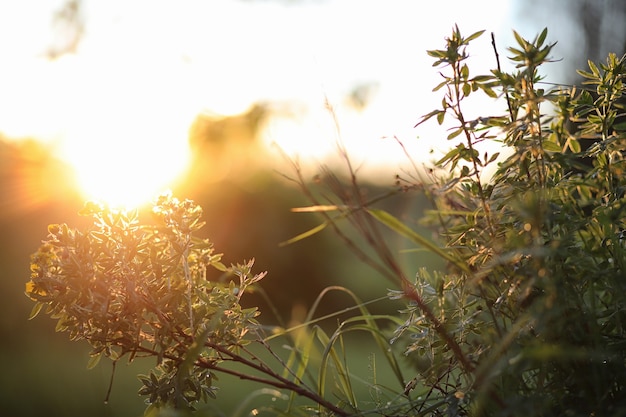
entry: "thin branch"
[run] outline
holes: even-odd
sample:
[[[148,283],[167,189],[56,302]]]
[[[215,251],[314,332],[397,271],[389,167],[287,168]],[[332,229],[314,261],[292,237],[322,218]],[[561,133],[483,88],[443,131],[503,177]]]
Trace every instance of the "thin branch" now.
[[[497,50],[495,38],[495,34],[491,31],[491,36],[492,44],[496,60],[497,68],[498,72],[501,73],[501,68],[499,54]],[[515,121],[515,118],[512,106],[508,92],[507,88],[503,88],[504,92],[507,103],[508,109],[509,111],[510,121],[513,122]]]
[[[256,363],[231,351],[224,347],[206,341],[205,345],[224,355],[234,361],[256,370],[257,370],[273,379],[264,378],[244,373],[234,370],[218,366],[214,363],[199,359],[197,363],[200,366],[217,371],[239,377],[240,379],[258,382],[267,385],[280,389],[285,389],[307,398],[340,416],[348,416],[352,414],[344,410],[320,396],[311,390],[289,380],[274,372],[265,365]]]

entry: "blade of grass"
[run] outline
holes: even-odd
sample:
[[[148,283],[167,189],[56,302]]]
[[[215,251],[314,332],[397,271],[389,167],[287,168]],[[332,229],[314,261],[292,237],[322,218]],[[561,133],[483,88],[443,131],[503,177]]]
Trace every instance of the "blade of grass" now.
[[[299,384],[303,377],[307,369],[311,355],[311,351],[315,337],[314,333],[307,330],[308,329],[303,329],[294,340],[295,347],[293,348],[286,364],[285,370],[283,372],[283,377],[287,378],[291,375],[293,375],[295,383]],[[292,410],[291,409],[297,396],[295,392],[292,392],[289,397],[288,406],[288,410]],[[294,373],[289,371],[289,370],[293,369],[297,360],[298,365]]]
[[[392,230],[399,234],[408,238],[415,243],[426,248],[431,252],[437,255],[446,261],[450,262],[464,272],[469,273],[470,269],[463,261],[456,258],[443,249],[436,245],[432,242],[417,233],[395,217],[386,211],[379,209],[366,209],[373,217]]]
[[[291,211],[294,212],[322,212],[335,211],[341,209],[346,209],[347,207],[346,206],[328,205],[313,205],[315,206],[298,207],[292,208]]]
[[[320,366],[318,386],[318,392],[320,396],[324,396],[326,385],[326,375],[328,366],[329,358],[331,359],[337,373],[339,386],[345,398],[353,409],[357,410],[357,402],[354,391],[352,388],[351,383],[350,376],[346,366],[342,362],[338,353],[334,346],[335,339],[331,340],[325,332],[317,325],[314,330],[318,340],[325,348]]]
[[[272,397],[272,401],[279,399],[285,400],[287,397],[278,390],[269,388],[263,388],[252,392],[243,398],[243,399],[233,413],[231,417],[240,417],[252,414],[251,410],[246,410],[246,406],[247,408],[255,398],[262,396],[268,396]]]
[[[282,247],[295,243],[299,241],[307,238],[323,230],[330,224],[326,221],[319,225],[307,231],[287,240],[278,244]]]
[[[404,386],[404,379],[400,368],[393,353],[388,348],[388,342],[387,338],[383,336],[374,319],[366,307],[366,303],[362,302],[359,297],[347,288],[339,286],[331,286],[324,289],[320,294],[314,303],[307,317],[306,322],[313,320],[313,315],[318,305],[326,294],[331,291],[340,291],[349,295],[352,299],[360,311],[361,315],[366,323],[373,329],[377,329],[377,331],[371,333],[377,345],[384,355],[387,360],[400,384]]]

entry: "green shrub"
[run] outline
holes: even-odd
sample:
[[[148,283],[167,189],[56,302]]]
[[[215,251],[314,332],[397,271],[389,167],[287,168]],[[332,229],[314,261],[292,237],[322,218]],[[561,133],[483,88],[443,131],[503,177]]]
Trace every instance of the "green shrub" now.
[[[456,28],[445,49],[428,53],[450,72],[440,87],[445,89],[443,107],[423,118],[453,116],[458,126],[448,137],[460,136],[464,140],[436,164],[441,167],[449,167],[452,175],[431,192],[437,211],[432,224],[437,224],[454,268],[444,274],[419,273],[415,286],[465,355],[460,358],[453,345],[433,350],[439,336],[422,337],[408,347],[433,358],[434,365],[425,376],[455,382],[441,393],[445,395],[461,391],[470,414],[511,415],[612,415],[626,412],[626,379],[623,316],[625,304],[624,235],[624,124],[616,122],[621,114],[622,79],[626,73],[625,59],[610,55],[604,65],[589,64],[591,72],[579,72],[594,90],[544,89],[537,69],[547,61],[552,45],[545,45],[546,29],[532,43],[515,34],[519,46],[509,49],[518,70],[510,75],[496,70],[493,77],[470,77],[464,48],[472,37],[464,39]],[[509,109],[507,117],[488,117],[470,121],[464,120],[462,105],[470,94],[480,89],[492,96],[496,86],[502,90]],[[479,142],[498,138],[511,152],[492,178],[481,179],[481,173],[493,158],[476,150]],[[433,325],[417,319],[408,324],[409,332],[430,330]],[[582,153],[580,141],[592,139],[595,144]],[[579,127],[571,132],[566,128],[569,121],[579,122]],[[592,165],[586,170],[580,160],[589,159]],[[439,289],[429,296],[429,285]]]
[[[157,367],[139,379],[153,415],[172,407],[182,413],[216,394],[217,373],[227,373],[275,390],[262,411],[278,415],[464,415],[479,416],[626,415],[626,313],[624,144],[626,139],[621,100],[626,59],[610,55],[603,64],[589,63],[589,71],[579,72],[586,80],[582,90],[543,83],[539,70],[548,61],[553,44],[546,44],[546,29],[531,42],[515,34],[518,45],[509,49],[515,72],[502,72],[496,51],[497,69],[488,75],[470,76],[468,47],[482,32],[464,38],[455,26],[443,49],[428,51],[444,79],[434,90],[443,92],[441,106],[420,119],[454,123],[447,139],[454,145],[432,168],[398,176],[397,188],[379,198],[366,196],[346,153],[347,181],[326,169],[317,182],[333,191],[320,193],[304,179],[295,164],[296,180],[312,204],[296,211],[315,212],[325,220],[319,226],[288,241],[294,243],[329,227],[360,258],[396,286],[384,300],[401,300],[405,308],[397,315],[373,315],[362,301],[348,289],[332,287],[320,295],[319,302],[331,291],[344,292],[355,306],[339,311],[343,318],[329,336],[312,308],[303,323],[289,328],[267,328],[257,323],[257,309],[243,309],[239,301],[265,274],[252,274],[252,261],[226,268],[208,241],[194,237],[201,224],[201,209],[192,202],[164,196],[154,205],[159,224],[140,223],[136,215],[88,204],[84,213],[94,217],[94,226],[83,232],[59,224],[49,227],[50,237],[33,256],[27,295],[36,302],[32,317],[43,308],[73,340],[86,340],[93,346],[91,367],[104,355],[115,361],[147,356],[156,358]],[[422,220],[438,236],[434,240],[415,232],[416,225],[375,207],[377,202],[403,192],[427,197],[433,206]],[[404,272],[387,240],[389,230],[442,259],[445,268]],[[387,381],[377,380],[378,365],[372,355],[366,380],[350,367],[352,331],[369,335],[372,349],[392,375]],[[506,105],[506,114],[465,119],[472,97],[482,93]],[[503,157],[482,148],[487,143],[499,144]],[[222,272],[220,280],[207,279],[207,267]],[[278,341],[288,347],[286,358],[275,348]],[[487,169],[497,164],[494,175]]]

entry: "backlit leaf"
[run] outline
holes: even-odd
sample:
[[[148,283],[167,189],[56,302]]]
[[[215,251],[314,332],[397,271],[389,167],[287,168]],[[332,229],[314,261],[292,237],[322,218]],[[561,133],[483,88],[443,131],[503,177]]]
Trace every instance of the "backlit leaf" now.
[[[317,226],[286,241],[280,243],[279,246],[283,247],[297,242],[301,240],[305,239],[323,230],[327,227],[328,223],[329,222],[324,222]]]

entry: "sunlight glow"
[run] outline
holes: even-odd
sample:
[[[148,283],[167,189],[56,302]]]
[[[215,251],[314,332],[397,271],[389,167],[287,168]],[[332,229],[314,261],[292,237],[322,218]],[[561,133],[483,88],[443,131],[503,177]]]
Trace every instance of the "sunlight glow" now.
[[[178,82],[164,82],[163,64],[150,60],[138,61],[131,56],[121,60],[120,64],[103,73],[101,69],[110,58],[101,53],[97,56],[86,53],[73,56],[65,56],[52,62],[41,59],[23,59],[22,85],[5,82],[3,90],[16,99],[12,102],[1,102],[0,111],[4,115],[2,131],[9,136],[20,137],[33,136],[40,140],[49,142],[57,157],[72,166],[83,198],[103,201],[112,206],[135,206],[148,202],[161,192],[172,187],[173,183],[187,168],[190,158],[188,131],[198,106],[196,98],[188,92],[194,87],[185,76],[184,68],[169,67],[169,78]],[[26,86],[33,94],[23,94]],[[160,65],[160,72],[153,71]],[[37,100],[31,100],[36,93]]]
[[[163,82],[151,73],[151,68],[159,63],[147,62],[140,66],[134,64],[132,69],[110,69],[106,78],[93,79],[94,69],[103,64],[102,60],[87,56],[73,57],[59,77],[62,83],[65,77],[71,77],[75,88],[59,96],[59,107],[63,108],[67,122],[62,141],[59,147],[59,156],[73,167],[85,198],[101,200],[111,205],[135,206],[149,201],[166,188],[185,170],[189,160],[188,129],[193,117],[193,99],[187,96],[186,86],[182,83],[174,87]]]
[[[378,167],[406,159],[399,147],[381,139],[398,137],[419,156],[427,154],[433,143],[414,139],[425,134],[412,128],[419,117],[432,109],[431,87],[439,82],[424,51],[439,46],[456,21],[466,35],[478,29],[496,30],[506,20],[507,2],[484,0],[481,7],[460,1],[444,13],[432,2],[419,7],[424,18],[415,20],[415,1],[381,2],[343,1],[303,2],[296,7],[284,6],[279,2],[201,1],[156,3],[142,0],[117,9],[105,2],[89,4],[88,28],[76,54],[49,61],[31,51],[44,43],[46,34],[29,38],[27,50],[0,44],[0,52],[8,57],[0,82],[0,131],[9,136],[33,137],[50,142],[60,158],[72,165],[85,198],[99,199],[114,205],[136,205],[150,199],[173,183],[189,166],[188,130],[194,117],[206,110],[224,115],[240,113],[256,102],[273,101],[305,109],[294,117],[275,117],[262,134],[265,145],[276,144],[287,154],[317,164],[337,156],[337,138],[341,140],[357,162],[370,158]],[[372,82],[381,85],[365,108],[358,110],[344,104],[354,85]],[[21,19],[0,18],[0,23],[21,22],[11,27],[15,38],[26,39],[51,12],[41,13],[31,26],[22,27]],[[494,63],[488,40],[475,55],[489,69]],[[337,126],[325,105],[326,100],[336,107]],[[493,8],[488,16],[474,12]],[[172,30],[163,30],[164,19]],[[30,17],[28,7],[21,13]],[[353,18],[357,8],[360,18]]]
[[[178,149],[170,144],[160,146],[151,144],[151,137],[128,141],[122,127],[117,140],[106,141],[97,147],[69,146],[63,156],[74,168],[79,186],[85,199],[102,201],[111,206],[135,207],[147,203],[162,192],[171,187],[173,180],[179,176],[186,167],[188,158],[183,149]]]

